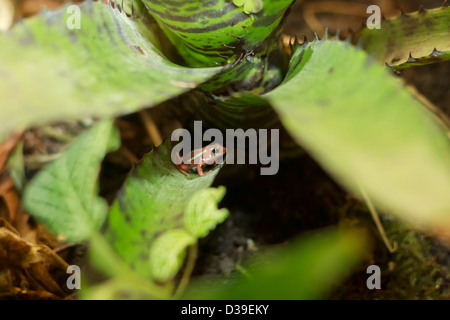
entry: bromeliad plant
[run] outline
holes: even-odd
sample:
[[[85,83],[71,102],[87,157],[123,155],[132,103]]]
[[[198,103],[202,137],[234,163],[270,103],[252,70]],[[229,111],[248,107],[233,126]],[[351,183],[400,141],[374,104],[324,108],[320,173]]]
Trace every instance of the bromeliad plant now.
[[[282,40],[282,26],[293,0],[140,0],[106,4],[89,0],[79,4],[80,29],[70,29],[68,21],[76,17],[69,4],[55,11],[43,11],[39,16],[22,21],[0,37],[0,95],[2,99],[0,137],[4,138],[13,131],[56,120],[96,117],[104,119],[76,140],[63,155],[39,173],[25,189],[24,203],[28,211],[72,242],[90,241],[95,264],[114,279],[93,293],[101,298],[131,287],[146,297],[169,297],[173,291],[173,280],[185,260],[186,250],[227,217],[227,210],[216,208],[226,190],[209,188],[219,170],[202,177],[187,177],[170,162],[170,145],[168,141],[145,157],[126,181],[111,208],[97,194],[96,181],[104,154],[120,146],[117,130],[109,119],[162,103],[181,94],[190,99],[190,109],[214,128],[275,128],[281,122],[298,144],[308,151],[336,180],[355,195],[370,200],[379,208],[420,229],[443,234],[450,231],[450,148],[448,128],[384,66],[396,69],[448,60],[450,56],[450,9],[446,6],[426,12],[422,11],[383,22],[381,30],[364,29],[352,38],[358,47],[345,40],[323,38],[286,45]],[[351,234],[337,242],[337,234],[330,233],[317,243],[304,246],[305,254],[296,262],[308,257],[312,264],[322,261],[320,257],[310,258],[313,249],[336,260],[362,251],[361,244]],[[331,264],[328,270],[320,264],[321,274],[304,274],[316,287],[325,274],[340,275],[343,271]],[[319,292],[302,294],[294,290],[296,297],[317,297]],[[280,274],[303,272],[280,268]],[[178,294],[187,282],[184,276],[180,282]],[[315,270],[314,265],[303,265],[306,270]],[[196,255],[191,248],[188,261]]]

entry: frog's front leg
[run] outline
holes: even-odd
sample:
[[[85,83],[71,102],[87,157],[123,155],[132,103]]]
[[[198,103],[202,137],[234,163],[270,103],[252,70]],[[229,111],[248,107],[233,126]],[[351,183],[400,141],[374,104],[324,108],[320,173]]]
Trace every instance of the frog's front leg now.
[[[210,172],[210,171],[206,173],[205,174],[202,168],[201,164],[198,164],[196,168],[197,168],[197,173],[198,173],[200,177],[208,175]]]
[[[180,168],[178,168],[179,170],[180,171],[188,177],[189,177],[189,173]]]
[[[176,168],[181,172],[187,176],[189,177],[189,173],[185,170],[189,170],[189,167],[182,163],[178,164],[180,165],[176,165]]]

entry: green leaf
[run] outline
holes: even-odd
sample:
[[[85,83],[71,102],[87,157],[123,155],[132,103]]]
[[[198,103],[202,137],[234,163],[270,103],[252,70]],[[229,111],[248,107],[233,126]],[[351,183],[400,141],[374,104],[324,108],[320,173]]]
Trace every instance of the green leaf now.
[[[233,4],[237,6],[238,7],[242,7],[246,2],[246,0],[233,0]]]
[[[183,299],[239,300],[300,299],[313,299],[326,298],[326,294],[343,280],[362,257],[367,249],[367,240],[363,232],[352,230],[339,231],[331,229],[305,236],[295,240],[287,246],[263,254],[246,269],[247,278],[241,277],[226,285],[214,284],[209,281],[207,284],[200,282],[192,284],[190,289],[184,294]]]
[[[0,119],[5,119],[0,130],[0,140],[9,132],[28,126],[68,118],[82,118],[92,116],[108,117],[119,114],[133,112],[143,107],[157,104],[192,89],[220,71],[220,68],[197,69],[183,68],[168,61],[147,38],[142,37],[140,20],[132,20],[109,5],[89,0],[76,5],[80,8],[80,29],[70,30],[67,26],[75,17],[69,4],[58,10],[42,12],[39,16],[22,21],[10,31],[0,35],[0,95],[2,99],[2,106],[0,110]]]
[[[360,43],[364,49],[373,55],[380,61],[388,64],[396,69],[401,69],[417,65],[421,65],[443,61],[450,60],[450,7],[443,6],[442,8],[433,9],[428,11],[423,10],[418,12],[407,15],[403,14],[396,18],[381,22],[381,29],[371,29],[365,28],[354,37],[355,42]]]
[[[182,229],[174,229],[166,232],[156,239],[152,245],[150,250],[149,259],[150,270],[152,275],[152,278],[157,281],[167,281],[173,278],[177,273],[181,267],[185,257],[186,249],[189,246],[195,244],[196,239],[186,231]]]
[[[22,191],[25,185],[26,178],[23,148],[23,140],[18,143],[13,152],[9,155],[8,164],[7,163],[9,173],[12,179],[17,190]]]
[[[24,199],[24,205],[27,211],[50,227],[55,234],[62,235],[72,242],[78,242],[88,239],[92,233],[100,228],[104,221],[108,210],[106,201],[97,195],[97,181],[101,163],[106,153],[116,149],[120,146],[119,134],[112,121],[104,120],[77,138],[61,156],[38,173],[25,190]]]
[[[247,0],[245,4],[244,5],[244,12],[248,14],[258,13],[259,12],[263,9],[264,5],[264,4],[263,0]]]
[[[231,59],[238,56],[244,51],[251,51],[257,48],[279,27],[288,8],[294,0],[264,0],[264,10],[256,12],[261,6],[262,0],[246,0],[247,11],[256,13],[251,16],[245,13],[243,8],[239,8],[229,0],[217,0],[213,1],[205,0],[195,1],[175,0],[171,1],[149,0],[144,0],[150,13],[156,20],[189,66],[195,67],[210,66],[227,63]]]
[[[207,175],[202,177],[192,173],[188,178],[176,168],[171,159],[172,142],[168,140],[146,156],[127,179],[110,211],[109,218],[109,224],[105,234],[116,251],[126,263],[140,275],[150,279],[153,275],[152,270],[158,270],[156,265],[163,261],[177,261],[181,251],[190,243],[189,237],[180,237],[180,242],[175,245],[176,239],[170,232],[181,229],[189,236],[188,230],[195,230],[189,235],[195,240],[200,229],[185,228],[186,218],[191,224],[194,214],[200,214],[206,221],[199,219],[203,231],[206,226],[212,227],[211,216],[217,213],[210,199],[204,197],[206,195],[211,195],[215,201],[219,201],[223,189],[205,193],[202,198],[211,210],[208,216],[205,212],[188,210],[190,218],[185,217],[186,207],[193,197],[198,201],[202,201],[201,196],[196,194],[210,186],[219,171],[219,166]],[[157,249],[164,245],[172,240],[173,251]],[[155,260],[155,251],[164,255]],[[162,271],[155,272],[159,278],[166,278],[161,276]],[[194,210],[202,206],[197,202]],[[157,240],[161,237],[170,237],[164,240]],[[217,216],[216,223],[223,217]],[[150,263],[153,268],[148,268]]]
[[[226,191],[225,187],[216,188],[209,188],[200,191],[191,198],[186,207],[184,218],[186,228],[191,234],[197,238],[200,238],[205,236],[219,224],[223,222],[228,216],[229,212],[225,209],[217,209],[217,204],[222,200],[225,195]]]
[[[134,17],[141,17],[145,14],[146,10],[145,6],[142,1],[143,0],[122,0],[120,4],[120,6],[127,14],[128,15]]]
[[[279,113],[283,122],[292,135],[335,179],[358,196],[362,188],[379,208],[394,214],[417,227],[431,227],[450,228],[450,143],[447,129],[442,127],[430,112],[396,79],[388,73],[386,68],[372,63],[365,52],[338,41],[325,41],[311,43],[307,47],[299,48],[293,60],[286,82],[265,96]]]
[[[234,4],[239,7],[244,7],[244,12],[247,14],[256,13],[260,12],[263,8],[264,4],[263,0],[233,0],[233,4]]]
[[[152,291],[148,289],[148,284],[137,281],[132,281],[128,278],[114,278],[96,286],[85,288],[87,286],[82,286],[81,299],[90,301],[93,300],[148,300],[154,298],[152,295]]]
[[[276,87],[283,81],[288,65],[290,57],[281,46],[280,40],[282,28],[277,30],[259,47],[254,52],[246,53],[234,62],[224,66],[223,71],[200,86],[203,91],[213,92],[215,96],[236,96],[248,95],[250,90],[252,95],[259,95],[269,91]]]

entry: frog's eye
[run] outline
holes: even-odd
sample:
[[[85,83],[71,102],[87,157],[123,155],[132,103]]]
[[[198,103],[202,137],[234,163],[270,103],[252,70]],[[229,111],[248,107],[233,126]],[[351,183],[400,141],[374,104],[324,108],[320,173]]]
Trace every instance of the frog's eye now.
[[[215,147],[216,148],[212,148],[212,150],[211,150],[213,154],[215,154],[219,153],[220,149],[219,151],[219,148]]]

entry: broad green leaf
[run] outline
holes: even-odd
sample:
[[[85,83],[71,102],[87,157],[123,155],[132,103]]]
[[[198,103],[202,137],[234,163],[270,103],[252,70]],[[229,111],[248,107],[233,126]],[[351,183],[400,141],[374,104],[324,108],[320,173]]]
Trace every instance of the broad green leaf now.
[[[326,298],[326,294],[343,280],[362,257],[367,249],[367,240],[363,232],[352,230],[339,231],[332,229],[302,237],[285,246],[258,256],[256,261],[248,267],[245,273],[247,277],[241,277],[226,285],[211,285],[210,280],[206,285],[201,282],[192,284],[191,288],[184,295],[184,299],[238,300],[301,299],[315,299]]]
[[[259,12],[263,9],[264,5],[264,1],[262,0],[233,0],[234,4],[239,7],[243,7],[246,14],[258,13]]]
[[[195,1],[175,0],[171,1],[149,0],[144,0],[149,12],[159,23],[188,65],[193,67],[212,66],[230,61],[235,55],[239,56],[244,50],[249,52],[260,46],[263,41],[275,30],[279,27],[283,17],[293,0],[246,0],[247,11],[257,11],[263,2],[264,9],[251,15],[245,13],[243,7],[238,7],[229,0],[203,0]]]
[[[443,61],[450,59],[450,7],[445,6],[427,11],[423,10],[407,15],[403,14],[396,18],[381,22],[381,29],[371,29],[365,28],[355,36],[355,41],[361,44],[365,50],[372,54],[380,61],[394,67],[396,69],[401,69],[417,65],[421,65]]]
[[[187,232],[191,229],[185,228],[185,217],[186,207],[194,195],[198,201],[202,201],[196,194],[209,187],[219,171],[219,167],[214,169],[208,175],[201,177],[196,174],[192,174],[188,177],[182,173],[176,168],[171,159],[172,142],[168,140],[145,157],[127,179],[111,208],[109,216],[109,224],[105,235],[121,258],[140,275],[150,279],[153,275],[152,271],[157,269],[156,264],[162,261],[177,261],[181,251],[191,242],[189,237],[196,239],[198,235]],[[218,212],[208,197],[202,199],[211,206],[209,215],[199,211],[206,221],[198,220],[201,226],[211,226],[209,219]],[[172,241],[173,250],[165,249],[166,256],[161,256],[158,261],[154,260],[156,252],[161,252],[161,246]],[[185,234],[177,243],[171,232],[180,228]],[[221,198],[212,190],[213,199],[216,205]],[[220,222],[223,218],[220,214],[215,223]],[[156,242],[162,237],[168,241]],[[161,276],[161,270],[156,273]],[[191,216],[193,209],[189,209]]]
[[[246,2],[246,0],[233,0],[233,4],[239,7],[242,7]]]
[[[24,205],[27,211],[50,227],[55,234],[61,235],[74,243],[88,239],[93,232],[99,229],[105,220],[108,208],[106,201],[97,195],[97,181],[101,162],[107,152],[117,149],[120,144],[119,134],[112,121],[105,120],[97,124],[74,141],[67,150],[62,153],[60,157],[38,173],[25,190],[24,199]]]
[[[365,52],[338,41],[314,42],[297,50],[286,82],[265,96],[279,113],[283,122],[294,138],[339,182],[360,197],[362,189],[376,205],[419,227],[431,227],[450,228],[450,143],[447,129],[442,127],[428,110],[396,79],[388,73],[385,67],[372,63]]]
[[[153,44],[138,31],[143,29],[140,20],[132,20],[109,5],[89,0],[75,6],[67,5],[58,10],[42,12],[39,16],[21,21],[5,34],[0,34],[0,95],[2,99],[0,117],[3,121],[0,131],[0,140],[9,132],[31,125],[62,119],[95,116],[106,117],[135,111],[142,107],[154,105],[192,89],[220,71],[220,68],[198,69],[183,68],[172,63],[162,56]],[[76,8],[80,8],[80,29],[68,29],[74,25],[77,12]]]
[[[86,300],[151,300],[162,299],[167,300],[171,297],[169,295],[163,296],[155,295],[155,291],[151,289],[148,282],[138,279],[126,277],[121,278],[113,278],[98,285],[86,288],[82,284],[82,289],[80,293],[81,299]]]
[[[209,188],[200,191],[191,198],[186,207],[184,216],[185,226],[189,233],[198,238],[204,237],[220,223],[224,221],[228,216],[229,212],[225,209],[218,209],[217,204],[222,200],[225,195],[226,190],[224,186],[219,188]]]
[[[173,278],[177,273],[181,267],[185,257],[186,249],[189,246],[195,244],[196,239],[185,230],[181,229],[174,229],[166,232],[156,239],[150,248],[149,263],[150,271],[154,280],[159,281],[167,281]]]

